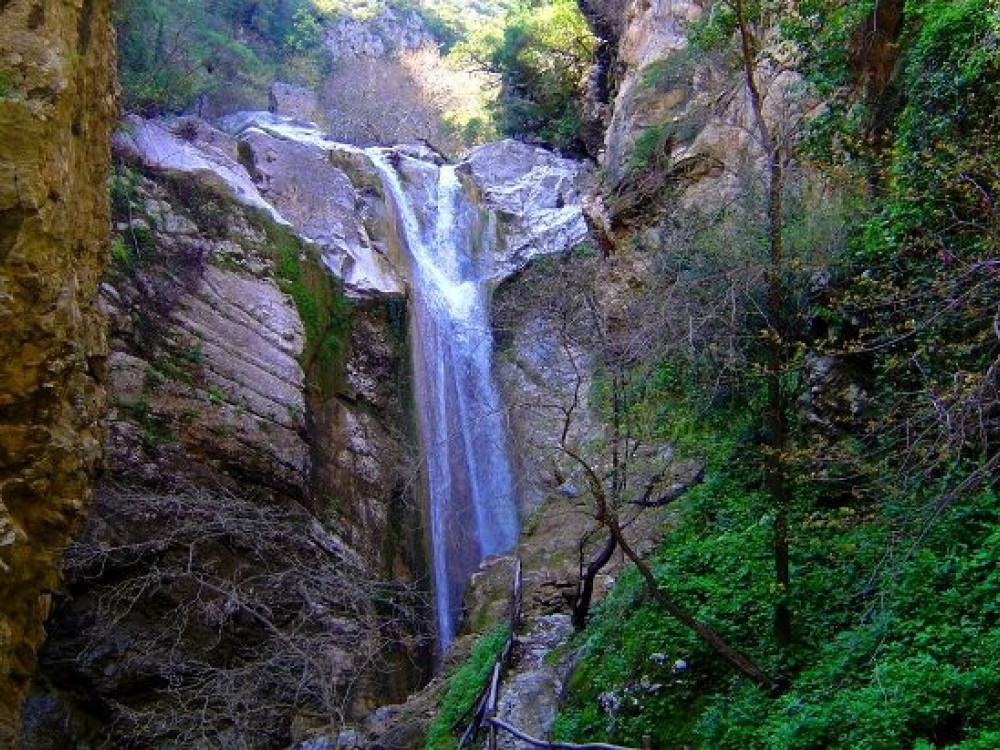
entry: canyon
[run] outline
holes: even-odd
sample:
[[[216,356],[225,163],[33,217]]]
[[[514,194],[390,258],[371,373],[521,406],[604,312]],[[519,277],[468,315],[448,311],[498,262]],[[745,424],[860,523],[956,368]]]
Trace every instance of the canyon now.
[[[996,92],[998,22],[984,0],[884,2],[867,9],[837,2],[755,7],[732,0],[549,0],[509,8],[505,2],[240,2],[229,4],[0,0],[0,745],[35,750],[70,747],[351,749],[449,749],[487,699],[495,659],[497,702],[482,715],[539,738],[664,746],[891,746],[990,742],[994,716],[977,699],[993,681],[995,576],[996,428],[996,107],[973,116]],[[946,166],[929,128],[981,138]],[[115,81],[115,22],[126,74]],[[505,734],[496,747],[526,747]]]

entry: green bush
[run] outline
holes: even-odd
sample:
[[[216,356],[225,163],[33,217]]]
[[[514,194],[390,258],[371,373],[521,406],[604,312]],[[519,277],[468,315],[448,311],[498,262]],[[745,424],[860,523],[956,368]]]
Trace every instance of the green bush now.
[[[494,664],[509,636],[509,626],[501,623],[480,637],[476,642],[469,657],[448,679],[448,689],[428,732],[424,750],[451,750],[457,747],[458,741],[452,732],[453,728],[469,714],[477,697],[488,680]]]
[[[702,643],[649,600],[634,570],[623,576],[580,638],[581,660],[569,686],[569,698],[556,724],[557,739],[580,742],[608,741],[637,746],[648,733],[657,747],[754,748],[875,748],[959,745],[979,748],[1000,729],[1000,718],[991,698],[1000,686],[1000,565],[1000,503],[990,491],[964,499],[961,507],[941,516],[925,535],[907,535],[900,548],[898,530],[908,507],[818,509],[802,505],[793,516],[793,605],[797,636],[787,664],[772,643],[770,624],[776,593],[771,589],[770,520],[766,499],[754,486],[756,469],[746,460],[748,436],[738,426],[749,422],[732,415],[699,427],[698,444],[718,447],[709,458],[707,481],[688,494],[653,564],[660,586],[773,673],[786,668],[790,683],[781,697],[770,697],[740,678]],[[677,658],[687,663],[683,671],[672,669]]]
[[[120,0],[116,10],[119,74],[126,109],[149,115],[190,110],[201,96],[225,97],[234,106],[264,106],[268,82],[282,76],[304,83],[316,82],[299,80],[299,72],[327,65],[327,55],[321,39],[321,24],[326,16],[312,0],[229,0],[216,4],[190,3],[183,0]]]
[[[580,152],[580,99],[597,44],[574,0],[544,0],[543,2],[517,4],[497,20],[473,31],[468,41],[458,46],[456,53],[498,74],[502,79],[503,91],[498,103],[500,128],[506,135],[539,140],[560,149]]]
[[[0,71],[0,99],[9,97],[14,92],[14,79],[13,74],[8,71]]]
[[[124,266],[129,266],[133,260],[132,252],[122,235],[118,233],[113,235],[110,250],[111,259],[115,263]]]

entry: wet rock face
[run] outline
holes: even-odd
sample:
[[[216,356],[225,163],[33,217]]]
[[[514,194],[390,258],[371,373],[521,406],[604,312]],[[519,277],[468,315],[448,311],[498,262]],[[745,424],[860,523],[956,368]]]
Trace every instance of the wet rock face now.
[[[115,115],[114,49],[108,0],[37,2],[10,0],[0,3],[0,287],[0,493],[0,745],[9,747],[20,701],[35,664],[35,652],[44,637],[43,624],[50,605],[50,594],[58,585],[59,559],[91,496],[91,487],[101,453],[104,369],[106,350],[103,320],[97,306],[97,290],[107,251],[108,205],[106,187],[109,164],[108,139]]]
[[[343,280],[351,291],[363,294],[374,292],[394,294],[402,293],[403,287],[398,270],[400,261],[387,245],[365,193],[376,182],[360,152],[324,139],[318,132],[280,122],[269,124],[262,121],[239,132],[238,146],[240,155],[262,193],[300,232],[322,248],[324,262],[331,272]]]

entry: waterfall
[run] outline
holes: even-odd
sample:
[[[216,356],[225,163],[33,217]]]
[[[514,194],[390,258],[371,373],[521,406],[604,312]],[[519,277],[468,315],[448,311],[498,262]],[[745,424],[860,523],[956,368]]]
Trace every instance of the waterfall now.
[[[500,396],[492,375],[492,344],[486,283],[472,253],[478,242],[489,242],[488,231],[479,229],[478,210],[468,201],[454,166],[437,166],[407,157],[399,157],[401,168],[413,181],[405,186],[399,171],[391,165],[384,150],[370,149],[368,154],[379,173],[396,218],[398,235],[409,257],[411,284],[411,324],[416,407],[427,481],[438,637],[442,650],[454,637],[466,581],[486,556],[510,551],[516,543],[518,530],[513,475]]]

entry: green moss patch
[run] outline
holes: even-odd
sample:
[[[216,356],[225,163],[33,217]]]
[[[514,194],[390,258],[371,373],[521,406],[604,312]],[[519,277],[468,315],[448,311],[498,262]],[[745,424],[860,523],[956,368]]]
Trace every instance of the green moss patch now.
[[[458,746],[458,741],[453,732],[457,725],[470,719],[474,704],[489,676],[494,664],[509,636],[509,626],[501,623],[479,638],[473,648],[470,656],[449,678],[449,686],[438,712],[428,731],[425,750],[452,750]]]

